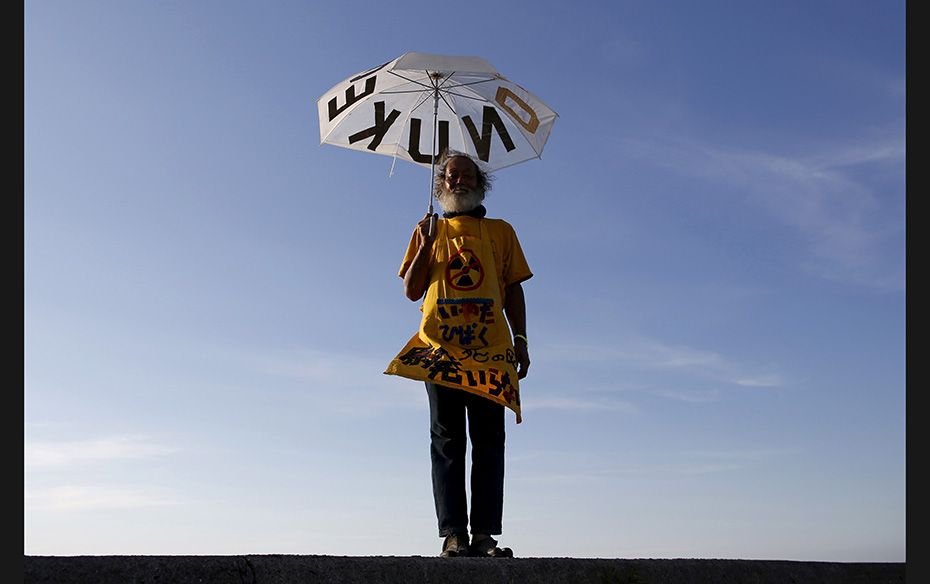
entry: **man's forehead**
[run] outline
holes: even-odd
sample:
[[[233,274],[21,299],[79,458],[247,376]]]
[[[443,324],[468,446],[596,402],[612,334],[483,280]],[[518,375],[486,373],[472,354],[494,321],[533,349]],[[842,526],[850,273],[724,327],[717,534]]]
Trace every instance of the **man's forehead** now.
[[[476,172],[478,171],[478,166],[472,159],[467,156],[456,156],[449,159],[446,166],[447,170],[451,170],[454,166],[456,169],[461,170],[463,166],[467,166]]]

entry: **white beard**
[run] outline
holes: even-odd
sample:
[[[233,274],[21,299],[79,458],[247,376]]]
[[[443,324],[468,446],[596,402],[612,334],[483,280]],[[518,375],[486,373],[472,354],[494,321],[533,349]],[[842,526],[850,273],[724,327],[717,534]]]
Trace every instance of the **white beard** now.
[[[445,191],[437,198],[444,212],[451,213],[465,213],[473,210],[479,206],[482,202],[484,197],[483,193],[477,189],[466,190],[461,188],[458,192],[449,191]]]

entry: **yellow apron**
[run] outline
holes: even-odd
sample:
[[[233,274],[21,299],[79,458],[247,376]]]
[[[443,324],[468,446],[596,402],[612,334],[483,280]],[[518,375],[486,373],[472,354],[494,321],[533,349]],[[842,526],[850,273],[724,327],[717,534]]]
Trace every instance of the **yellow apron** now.
[[[447,220],[438,221],[428,288],[421,309],[423,313],[420,329],[390,363],[384,373],[461,389],[489,399],[515,411],[517,424],[521,422],[519,387],[514,349],[508,324],[504,316],[501,294],[491,243],[478,219],[478,238],[470,236],[449,237]]]

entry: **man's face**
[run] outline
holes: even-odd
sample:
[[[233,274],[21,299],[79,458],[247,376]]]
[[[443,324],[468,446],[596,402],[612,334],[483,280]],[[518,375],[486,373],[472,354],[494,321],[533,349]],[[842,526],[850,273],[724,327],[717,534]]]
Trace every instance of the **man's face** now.
[[[477,181],[476,170],[472,161],[466,158],[458,157],[450,160],[446,166],[445,175],[445,185],[447,191],[454,193],[471,190],[477,188]]]
[[[483,192],[477,188],[478,180],[476,169],[474,164],[469,158],[455,157],[448,162],[445,169],[443,193],[438,198],[443,210],[447,212],[468,212],[478,207],[483,199]]]

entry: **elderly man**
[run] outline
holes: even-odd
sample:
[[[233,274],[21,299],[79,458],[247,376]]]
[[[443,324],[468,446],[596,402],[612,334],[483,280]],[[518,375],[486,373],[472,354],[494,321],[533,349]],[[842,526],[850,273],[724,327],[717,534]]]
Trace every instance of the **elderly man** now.
[[[494,536],[502,532],[505,423],[505,407],[515,411],[517,423],[521,422],[518,380],[525,377],[529,367],[524,294],[521,283],[532,276],[513,228],[504,220],[487,218],[483,203],[491,179],[468,154],[446,153],[439,162],[434,192],[444,212],[431,231],[431,215],[425,215],[414,231],[399,273],[403,279],[406,296],[414,302],[423,298],[421,328],[387,368],[386,373],[425,381],[430,405],[432,482],[443,557],[464,556],[512,557],[511,549],[498,547]],[[471,508],[469,517],[465,486],[466,421],[472,447]]]

